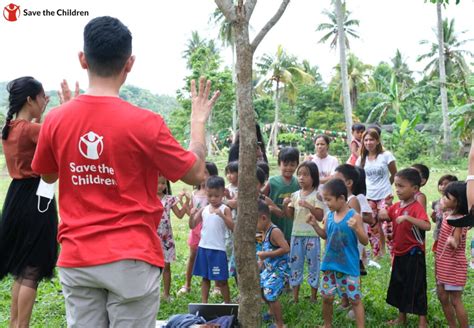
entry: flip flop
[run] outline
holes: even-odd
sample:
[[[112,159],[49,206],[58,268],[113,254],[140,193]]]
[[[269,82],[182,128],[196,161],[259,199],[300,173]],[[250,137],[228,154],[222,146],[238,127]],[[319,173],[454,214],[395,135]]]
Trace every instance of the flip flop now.
[[[177,293],[177,295],[180,295],[189,293],[191,290],[191,289],[185,286],[182,286]]]

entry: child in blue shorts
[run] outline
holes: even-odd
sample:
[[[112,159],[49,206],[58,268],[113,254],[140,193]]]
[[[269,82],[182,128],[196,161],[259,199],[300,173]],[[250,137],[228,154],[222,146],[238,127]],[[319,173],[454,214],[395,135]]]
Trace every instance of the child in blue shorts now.
[[[233,230],[234,225],[229,207],[222,203],[224,195],[225,185],[224,179],[218,176],[210,176],[206,182],[206,191],[209,204],[201,209],[197,212],[192,212],[190,217],[189,224],[191,229],[202,222],[201,237],[193,270],[193,275],[202,277],[201,291],[202,299],[202,303],[208,303],[210,284],[210,280],[214,280],[221,292],[225,303],[230,303],[230,293],[227,281],[229,276],[226,252],[225,237],[227,229]]]
[[[275,319],[275,327],[280,328],[284,328],[281,306],[278,298],[281,294],[288,279],[290,270],[288,265],[289,261],[288,255],[290,248],[281,230],[271,222],[270,215],[270,210],[263,200],[259,200],[258,207],[259,216],[257,226],[257,231],[263,231],[264,236],[262,250],[257,253],[259,266],[262,270],[260,274],[260,285],[262,289],[262,294],[264,299],[270,307],[270,311]]]
[[[334,297],[336,293],[341,297],[347,297],[351,302],[356,321],[357,327],[364,327],[364,309],[361,301],[360,284],[360,275],[358,241],[367,246],[368,238],[363,226],[362,217],[347,205],[347,187],[341,179],[332,179],[324,185],[322,192],[323,198],[330,211],[325,220],[324,227],[321,227],[314,216],[310,215],[307,222],[312,225],[317,234],[326,241],[326,248],[321,267],[323,273],[320,288],[323,299],[323,311],[324,327],[332,327],[332,318]]]

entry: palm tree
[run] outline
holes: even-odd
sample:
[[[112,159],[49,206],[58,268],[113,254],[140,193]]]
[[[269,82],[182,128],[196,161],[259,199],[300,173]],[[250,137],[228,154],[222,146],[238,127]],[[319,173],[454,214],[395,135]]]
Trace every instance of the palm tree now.
[[[325,9],[322,13],[329,18],[329,22],[319,24],[315,31],[322,31],[327,32],[319,41],[319,43],[326,43],[330,38],[331,40],[330,45],[331,49],[336,49],[338,42],[338,36],[337,11],[332,12]],[[358,28],[360,22],[356,19],[350,19],[349,17],[351,13],[350,11],[346,10],[346,6],[345,2],[341,4],[342,8],[343,16],[343,26],[344,32],[348,34],[344,37],[346,49],[350,49],[349,39],[348,35],[354,38],[358,39],[359,37],[356,30],[353,27],[357,26]]]
[[[235,71],[235,41],[234,30],[231,23],[226,20],[224,14],[217,7],[211,17],[211,20],[215,23],[213,24],[219,25],[219,38],[224,46],[228,46],[231,47],[232,55],[232,76],[234,84],[236,80]],[[236,135],[237,129],[237,115],[238,117],[237,108],[234,101],[232,108],[232,129],[233,139]]]
[[[260,59],[257,65],[262,76],[256,87],[259,92],[268,87],[273,93],[275,104],[275,113],[274,122],[272,126],[269,141],[267,145],[267,151],[271,150],[269,145],[273,145],[273,154],[276,155],[278,148],[277,139],[279,118],[279,114],[282,92],[284,92],[288,100],[292,103],[296,102],[298,83],[310,83],[315,79],[296,64],[296,59],[286,54],[280,44],[274,57],[265,53]]]
[[[355,26],[359,26],[359,20],[349,19],[350,12],[346,10],[346,2],[342,3],[341,0],[333,0],[335,7],[335,12],[324,11],[323,13],[329,17],[331,23],[320,24],[316,30],[318,31],[329,30],[329,32],[321,38],[319,42],[326,42],[329,38],[333,37],[331,44],[331,48],[335,49],[339,43],[340,70],[342,85],[342,91],[347,138],[348,145],[351,143],[352,110],[348,80],[348,73],[346,59],[346,47],[349,48],[349,43],[348,34],[355,38],[359,38],[355,30],[350,27]]]
[[[467,79],[470,73],[469,65],[466,63],[465,56],[472,58],[474,57],[474,53],[463,48],[468,42],[473,41],[473,39],[462,39],[460,38],[469,31],[462,31],[458,34],[455,30],[455,19],[447,20],[448,19],[443,20],[441,29],[443,37],[443,50],[444,64],[447,82],[454,83],[452,84],[460,83],[468,102],[470,98],[467,83]],[[418,62],[425,60],[429,60],[428,64],[424,67],[424,72],[429,74],[432,79],[440,75],[439,66],[439,41],[435,42],[431,42],[427,40],[422,40],[420,44],[426,44],[430,45],[430,49],[427,53],[420,55],[417,59]]]
[[[347,79],[349,91],[351,107],[353,109],[357,108],[359,93],[361,92],[365,92],[369,83],[369,74],[373,66],[363,63],[358,57],[351,53],[347,57]],[[340,95],[340,100],[342,104],[343,100],[342,83],[340,64],[335,67],[336,71],[336,74],[332,82],[336,86],[334,90],[334,95]]]
[[[391,60],[392,64],[392,69],[395,75],[397,81],[403,89],[407,89],[415,83],[412,77],[412,72],[409,68],[399,49],[397,49],[395,55]]]

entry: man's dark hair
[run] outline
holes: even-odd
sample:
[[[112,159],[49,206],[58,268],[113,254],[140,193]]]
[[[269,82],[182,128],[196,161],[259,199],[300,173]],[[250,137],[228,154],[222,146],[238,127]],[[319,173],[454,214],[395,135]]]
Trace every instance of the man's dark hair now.
[[[296,162],[297,166],[299,163],[299,151],[297,148],[291,147],[285,147],[280,150],[280,151],[278,155],[278,165],[280,165],[280,163]]]
[[[421,176],[418,170],[417,170],[413,168],[406,168],[397,172],[395,176],[396,176],[409,182],[410,182],[412,186],[416,186],[420,187],[421,185]]]
[[[132,35],[128,28],[118,19],[108,16],[103,16],[92,19],[84,28],[84,52],[90,72],[101,77],[110,77],[119,74],[123,69],[126,62],[130,57],[132,52]]]
[[[209,189],[225,189],[225,182],[223,178],[218,176],[209,176],[209,177],[206,182],[206,188]]]

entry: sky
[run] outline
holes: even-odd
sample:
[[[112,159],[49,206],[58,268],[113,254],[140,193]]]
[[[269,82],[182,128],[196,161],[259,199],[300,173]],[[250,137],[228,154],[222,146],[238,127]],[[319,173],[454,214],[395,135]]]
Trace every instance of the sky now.
[[[60,81],[64,78],[72,83],[77,80],[83,89],[87,89],[87,73],[80,68],[77,56],[83,45],[82,32],[88,21],[94,17],[106,15],[117,17],[131,30],[133,37],[133,52],[136,57],[135,65],[126,82],[150,90],[154,93],[174,96],[177,89],[183,87],[183,79],[188,74],[182,54],[194,29],[207,38],[216,38],[218,28],[208,21],[216,6],[212,0],[129,1],[65,0],[0,0],[0,11],[12,1],[19,6],[22,13],[16,22],[10,22],[0,16],[0,81],[7,81],[20,76],[31,75],[42,82],[46,90],[58,89]],[[419,41],[425,39],[435,41],[436,6],[421,0],[346,0],[352,17],[360,20],[358,31],[360,39],[351,41],[351,51],[367,64],[376,65],[382,61],[389,62],[398,47],[412,70],[421,71],[425,65],[416,62],[417,56],[428,51],[428,46],[419,45]],[[292,0],[283,16],[262,42],[256,51],[255,60],[264,53],[273,54],[280,43],[287,52],[318,66],[324,81],[329,82],[334,72],[334,67],[338,62],[338,53],[330,49],[328,44],[319,44],[322,33],[315,31],[317,25],[328,20],[320,13],[325,9],[331,9],[331,0]],[[474,11],[474,0],[462,0],[460,5],[450,4],[443,12],[443,17],[456,18],[456,32],[467,30],[462,39],[474,39],[474,27],[471,22]],[[257,33],[278,8],[280,0],[259,0],[251,20],[251,39]],[[55,12],[59,9],[76,9],[90,12],[88,16],[46,16],[42,14],[45,9]],[[223,48],[224,64],[231,65],[231,51]],[[40,11],[40,16],[25,16],[23,10],[31,12]],[[474,42],[470,42],[464,48],[474,52]]]

